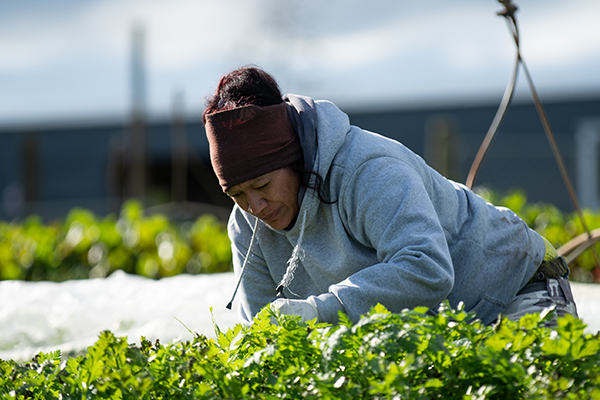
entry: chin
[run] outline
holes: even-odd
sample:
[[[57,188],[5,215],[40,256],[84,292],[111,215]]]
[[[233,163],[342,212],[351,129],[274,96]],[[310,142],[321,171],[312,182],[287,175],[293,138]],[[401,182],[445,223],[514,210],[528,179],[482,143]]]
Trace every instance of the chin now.
[[[270,222],[264,222],[267,224],[272,228],[277,230],[290,229],[293,225],[293,221],[289,221],[288,219],[277,219],[277,220]]]
[[[272,228],[276,230],[282,230],[287,228],[287,225],[285,225],[278,222],[280,221],[276,221],[271,223],[267,222],[265,223],[268,225]]]

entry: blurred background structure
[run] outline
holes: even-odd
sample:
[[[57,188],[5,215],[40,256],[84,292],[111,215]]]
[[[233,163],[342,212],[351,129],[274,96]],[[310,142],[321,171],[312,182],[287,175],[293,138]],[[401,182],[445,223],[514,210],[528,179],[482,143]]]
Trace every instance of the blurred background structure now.
[[[516,49],[503,19],[494,14],[501,8],[497,0],[467,0],[460,3],[434,0],[422,3],[391,0],[365,1],[189,0],[130,0],[52,1],[33,0],[26,2],[3,2],[0,7],[0,219],[22,218],[35,212],[47,220],[64,216],[71,207],[85,207],[100,215],[117,211],[127,198],[138,198],[149,208],[171,214],[213,211],[224,218],[231,203],[221,192],[211,169],[201,120],[204,98],[212,92],[222,74],[245,64],[256,64],[274,75],[285,91],[333,101],[350,115],[352,124],[398,139],[419,154],[444,175],[463,183],[475,154],[493,118],[510,75]],[[516,1],[523,52],[583,207],[597,208],[600,204],[600,39],[600,4],[597,0],[547,1]],[[544,200],[568,211],[572,208],[524,80],[519,79],[515,99],[482,165],[476,183],[500,191],[523,188],[531,201]]]

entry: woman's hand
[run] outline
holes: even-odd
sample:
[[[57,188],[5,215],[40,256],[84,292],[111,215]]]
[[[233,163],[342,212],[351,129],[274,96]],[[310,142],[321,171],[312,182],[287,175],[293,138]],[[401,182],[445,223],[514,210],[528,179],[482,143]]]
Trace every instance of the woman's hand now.
[[[303,322],[315,319],[319,322],[319,317],[316,305],[311,300],[298,300],[281,298],[274,301],[270,304],[271,310],[286,315],[293,315],[300,316]]]

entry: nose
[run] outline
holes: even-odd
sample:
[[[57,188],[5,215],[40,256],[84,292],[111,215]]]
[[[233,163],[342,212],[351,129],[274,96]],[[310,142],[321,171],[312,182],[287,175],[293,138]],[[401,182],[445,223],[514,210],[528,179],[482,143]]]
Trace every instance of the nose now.
[[[246,193],[248,206],[248,211],[254,215],[259,215],[266,207],[268,202],[260,193],[252,192]]]

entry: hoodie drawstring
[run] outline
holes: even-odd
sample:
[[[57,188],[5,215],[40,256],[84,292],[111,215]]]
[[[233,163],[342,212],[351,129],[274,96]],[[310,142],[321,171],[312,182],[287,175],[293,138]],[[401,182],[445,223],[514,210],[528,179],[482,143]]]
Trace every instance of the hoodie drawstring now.
[[[307,213],[305,209],[303,216],[298,240],[296,245],[294,248],[291,256],[287,263],[288,265],[285,273],[283,277],[276,290],[278,296],[282,294],[283,289],[288,287],[294,278],[294,274],[299,264],[300,258],[301,246],[304,235],[306,218]]]
[[[241,270],[234,292],[230,301],[226,306],[227,310],[232,308],[232,304],[237,292],[242,280],[250,254],[252,250],[256,236],[257,235],[259,219],[257,217],[255,223],[253,230],[253,233],[251,239]]]
[[[294,274],[299,264],[301,257],[300,255],[302,242],[304,235],[307,212],[304,211],[299,236],[296,246],[294,248],[291,256],[287,263],[288,265],[285,273],[276,290],[279,297],[282,293],[283,289],[288,287],[294,278]],[[252,236],[241,270],[236,286],[231,299],[226,308],[231,310],[233,301],[236,295],[244,275],[249,258],[251,252],[257,235],[259,219],[256,218]]]

